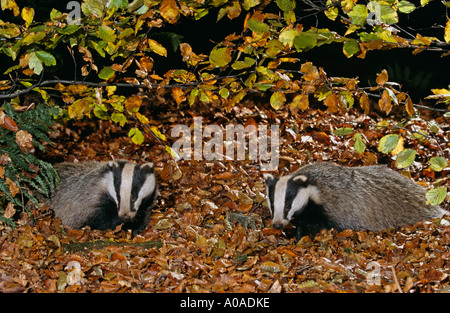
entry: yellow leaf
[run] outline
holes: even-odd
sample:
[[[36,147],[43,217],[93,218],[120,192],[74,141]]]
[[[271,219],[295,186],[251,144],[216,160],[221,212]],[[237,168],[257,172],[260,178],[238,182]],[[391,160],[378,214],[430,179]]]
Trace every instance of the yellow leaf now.
[[[113,95],[115,92],[117,88],[117,86],[106,86],[107,94],[109,96]]]
[[[180,157],[171,147],[166,145],[165,148],[165,149],[171,156],[177,160],[181,158]]]
[[[226,47],[219,48],[215,47],[211,52],[209,57],[210,63],[214,66],[219,67],[223,67],[227,65],[232,60],[231,53],[231,49],[230,49]]]
[[[0,5],[1,3],[1,8],[3,11],[7,9],[9,9],[13,11],[14,16],[18,16],[20,12],[20,10],[18,6],[15,1],[16,0],[1,0]]]
[[[450,94],[450,90],[444,89],[432,89],[431,91],[435,94],[437,95],[442,94]]]
[[[131,138],[132,142],[139,145],[143,143],[144,141],[144,136],[140,130],[136,128],[131,128],[128,134],[128,136]]]
[[[148,39],[148,44],[151,50],[159,55],[163,56],[167,56],[167,52],[166,48],[165,48],[160,44],[156,41],[152,39]]]
[[[136,116],[140,122],[146,125],[147,124],[149,124],[149,121],[147,117],[143,115],[138,112],[136,112]]]
[[[272,107],[276,110],[278,110],[286,101],[286,97],[282,91],[275,91],[277,92],[273,93],[270,99],[270,103]]]
[[[165,135],[160,132],[156,126],[153,126],[150,128],[153,134],[160,139],[164,141],[166,141],[166,139]]]
[[[33,8],[28,8],[26,7],[22,9],[21,16],[25,22],[27,28],[28,27],[29,27],[32,22],[34,17],[34,13],[35,13]]]
[[[391,152],[392,155],[396,155],[402,151],[404,150],[404,138],[400,136],[398,139],[397,143],[395,147]]]
[[[84,117],[83,116],[86,111],[87,113],[87,104],[85,99],[81,99],[74,101],[68,108],[68,114],[71,119]]]
[[[448,43],[450,43],[450,19],[449,19],[446,24],[444,32],[444,40]]]

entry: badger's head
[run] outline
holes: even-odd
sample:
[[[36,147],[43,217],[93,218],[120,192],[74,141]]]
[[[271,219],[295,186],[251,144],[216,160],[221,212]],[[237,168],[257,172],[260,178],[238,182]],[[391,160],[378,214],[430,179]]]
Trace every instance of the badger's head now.
[[[107,165],[108,169],[103,181],[106,187],[107,192],[117,206],[118,216],[121,221],[125,222],[133,219],[139,210],[147,210],[153,204],[157,191],[156,181],[152,163],[148,163],[140,165],[125,161],[110,161]]]
[[[320,204],[319,191],[315,186],[311,185],[307,177],[303,175],[294,173],[293,174],[281,177],[275,177],[270,174],[263,174],[266,183],[267,199],[267,203],[272,215],[272,223],[274,228],[280,229],[286,226],[294,216],[300,214],[310,200]]]

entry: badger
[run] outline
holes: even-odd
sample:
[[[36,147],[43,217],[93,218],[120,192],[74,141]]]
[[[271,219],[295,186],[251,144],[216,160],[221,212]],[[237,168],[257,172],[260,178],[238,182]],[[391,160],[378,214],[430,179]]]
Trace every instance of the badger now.
[[[149,221],[151,209],[157,196],[157,185],[152,162],[140,165],[124,160],[115,161],[103,162],[92,161],[81,163],[72,163],[66,162],[53,165],[60,177],[60,181],[56,188],[51,192],[50,205],[56,216],[60,218],[63,224],[72,228],[81,228],[87,226],[99,230],[113,229],[121,223],[124,230],[131,229],[133,235],[142,231]]]
[[[347,229],[376,231],[391,228],[395,228],[425,220],[439,218],[448,213],[438,206],[425,205],[425,189],[404,176],[382,165],[355,167],[346,167],[330,163],[319,163],[307,164],[295,172],[279,178],[269,174],[264,174],[266,185],[268,207],[272,215],[272,224],[274,228],[280,229],[286,226],[291,220],[296,227],[296,234],[297,240],[306,235],[313,236],[320,230],[333,228],[339,231]]]

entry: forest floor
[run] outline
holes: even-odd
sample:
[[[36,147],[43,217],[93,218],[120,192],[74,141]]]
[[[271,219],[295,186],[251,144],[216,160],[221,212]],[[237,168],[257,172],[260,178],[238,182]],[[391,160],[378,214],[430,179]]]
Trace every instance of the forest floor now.
[[[286,292],[450,292],[450,217],[379,232],[322,230],[315,238],[304,237],[297,242],[292,225],[283,231],[273,229],[265,200],[265,188],[258,162],[250,161],[185,160],[174,163],[165,149],[151,134],[146,133],[144,143],[139,146],[132,143],[125,130],[109,121],[84,120],[56,126],[51,136],[54,143],[45,156],[50,161],[108,160],[112,158],[129,159],[138,162],[153,161],[160,185],[160,196],[153,211],[152,218],[146,230],[134,237],[119,228],[107,231],[66,229],[52,215],[48,205],[32,211],[34,219],[24,213],[15,229],[0,224],[0,292],[271,292],[275,293]],[[240,125],[279,124],[281,136],[279,174],[290,172],[307,163],[318,161],[328,161],[350,166],[384,164],[394,167],[394,159],[377,151],[378,140],[388,132],[387,127],[375,127],[382,119],[378,114],[364,115],[353,112],[342,115],[329,114],[317,108],[294,112],[258,107],[249,101],[224,113],[210,108],[178,109],[162,101],[148,115],[151,126],[156,126],[166,136],[169,147],[176,139],[169,135],[176,124],[191,126],[194,115],[201,116],[203,125]],[[405,138],[405,144],[419,152],[410,174],[428,188],[432,182],[449,174],[448,168],[440,173],[431,172],[424,161],[442,151],[449,156],[449,147],[440,146],[440,140],[449,134],[448,118],[438,118],[440,132],[427,139],[415,139],[409,134],[426,129],[426,120],[416,120],[394,131]],[[355,153],[353,135],[360,132],[367,141],[365,153]],[[350,131],[340,134],[335,131],[342,127],[348,127]],[[388,119],[401,121],[401,112]],[[443,206],[450,209],[447,201]]]

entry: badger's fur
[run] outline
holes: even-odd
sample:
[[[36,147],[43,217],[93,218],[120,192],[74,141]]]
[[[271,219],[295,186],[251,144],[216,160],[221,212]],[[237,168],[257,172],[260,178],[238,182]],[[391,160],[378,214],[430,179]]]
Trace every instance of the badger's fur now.
[[[278,178],[269,174],[265,174],[268,205],[272,214],[272,223],[275,228],[283,228],[292,220],[297,229],[297,238],[307,235],[312,236],[323,228],[334,228],[339,231],[346,229],[376,231],[415,223],[421,220],[433,219],[441,217],[448,212],[437,206],[430,206],[425,204],[425,189],[402,175],[384,166],[345,167],[330,163],[314,163],[302,167],[297,171],[289,175]]]
[[[157,185],[152,163],[139,165],[128,161],[119,160],[107,162],[98,162],[94,161],[82,163],[59,163],[54,166],[60,177],[60,182],[51,195],[51,206],[56,216],[60,218],[63,224],[72,228],[81,228],[88,225],[93,229],[113,229],[118,225],[123,223],[122,229],[131,229],[134,234],[143,230],[146,226],[150,216],[150,211],[157,194]]]

